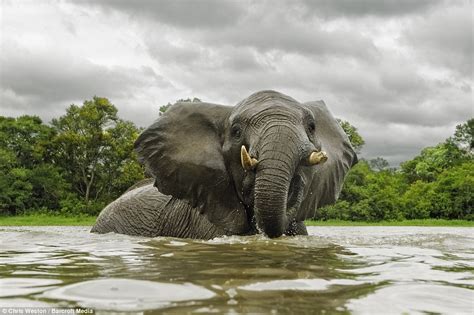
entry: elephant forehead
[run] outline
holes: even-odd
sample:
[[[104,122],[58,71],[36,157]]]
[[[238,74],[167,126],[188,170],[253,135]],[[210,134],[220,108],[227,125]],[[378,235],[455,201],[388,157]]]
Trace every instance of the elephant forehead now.
[[[269,100],[279,100],[287,102],[298,103],[297,101],[289,96],[275,91],[269,90],[265,91],[262,91],[252,94],[237,105],[246,104],[259,103],[263,103]]]
[[[230,118],[234,119],[241,116],[254,116],[260,112],[270,110],[274,112],[279,111],[283,112],[298,108],[300,104],[292,98],[286,95],[273,91],[262,91],[254,94],[245,99],[235,106]]]
[[[269,118],[273,116],[278,116],[284,119],[288,119],[293,120],[298,119],[302,117],[302,108],[300,104],[296,103],[291,103],[280,100],[267,100],[261,103],[256,103],[244,104],[236,108],[230,117],[230,120],[233,121],[237,118],[241,120],[246,121],[253,119],[262,119]]]

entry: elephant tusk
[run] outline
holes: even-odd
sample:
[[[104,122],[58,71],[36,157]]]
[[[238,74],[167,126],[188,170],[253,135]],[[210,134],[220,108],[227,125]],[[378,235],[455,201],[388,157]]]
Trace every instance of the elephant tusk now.
[[[322,151],[312,152],[309,158],[309,164],[311,165],[315,165],[326,162],[328,158],[328,157],[326,153],[327,152]]]
[[[244,145],[242,145],[241,150],[241,163],[244,170],[249,171],[255,169],[255,168],[258,163],[258,162],[255,158],[251,158],[246,149]]]

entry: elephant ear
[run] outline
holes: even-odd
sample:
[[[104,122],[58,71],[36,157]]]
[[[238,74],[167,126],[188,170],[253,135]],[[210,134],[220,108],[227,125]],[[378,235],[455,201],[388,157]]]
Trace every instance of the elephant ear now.
[[[316,166],[316,171],[310,185],[310,193],[305,203],[304,217],[309,218],[314,217],[316,209],[336,202],[342,189],[345,177],[350,168],[356,164],[358,160],[357,156],[345,132],[337,121],[327,108],[323,101],[316,101],[303,104],[314,114],[316,128],[315,129],[316,138],[321,142],[322,150],[326,151],[329,159],[324,163]]]
[[[241,206],[232,190],[231,180],[227,172],[222,151],[222,136],[224,128],[224,123],[230,114],[232,107],[207,103],[194,103],[182,102],[172,106],[154,123],[141,134],[135,143],[135,149],[141,162],[155,179],[155,186],[164,194],[186,200],[194,207],[198,207],[207,214],[211,222],[225,223],[226,220],[232,220],[229,214],[233,211],[240,210]]]

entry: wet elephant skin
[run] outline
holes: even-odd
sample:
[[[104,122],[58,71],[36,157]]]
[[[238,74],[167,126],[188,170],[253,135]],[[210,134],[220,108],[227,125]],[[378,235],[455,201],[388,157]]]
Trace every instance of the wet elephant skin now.
[[[303,221],[313,216],[317,208],[334,203],[337,199],[347,172],[357,161],[357,157],[345,133],[322,101],[301,103],[286,95],[273,91],[262,91],[251,95],[233,107],[207,103],[177,103],[141,134],[135,144],[136,152],[153,179],[134,186],[102,211],[92,231],[99,233],[115,232],[124,234],[150,236],[168,236],[207,239],[224,235],[245,235],[263,233],[270,237],[307,234]]]

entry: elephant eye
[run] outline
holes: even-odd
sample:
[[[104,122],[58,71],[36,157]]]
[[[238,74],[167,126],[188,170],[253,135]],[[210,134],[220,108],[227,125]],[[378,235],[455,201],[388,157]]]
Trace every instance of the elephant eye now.
[[[314,133],[315,129],[315,123],[312,121],[308,123],[308,130],[310,133]]]
[[[237,139],[241,137],[241,129],[240,125],[233,125],[231,129],[231,135],[233,138],[237,138]]]

